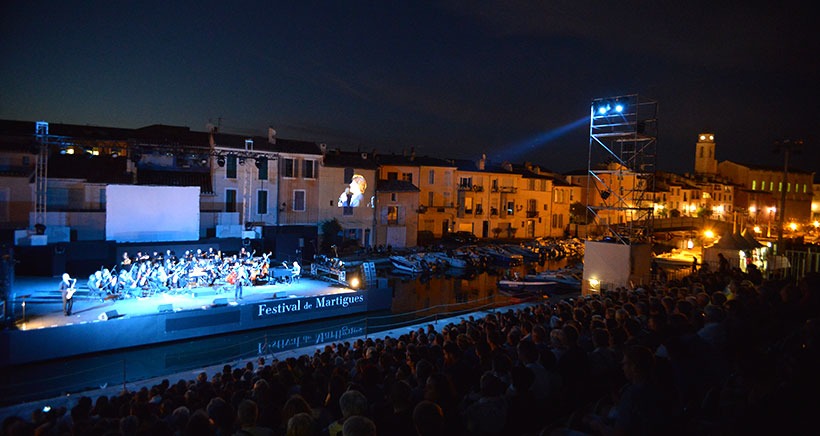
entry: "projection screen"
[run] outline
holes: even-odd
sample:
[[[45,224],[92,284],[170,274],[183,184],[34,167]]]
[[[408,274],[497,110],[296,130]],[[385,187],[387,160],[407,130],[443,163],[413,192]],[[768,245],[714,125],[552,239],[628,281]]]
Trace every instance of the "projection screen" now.
[[[191,241],[199,239],[199,230],[200,214],[199,207],[200,187],[143,186],[137,185],[107,185],[106,190],[106,240],[121,242]]]

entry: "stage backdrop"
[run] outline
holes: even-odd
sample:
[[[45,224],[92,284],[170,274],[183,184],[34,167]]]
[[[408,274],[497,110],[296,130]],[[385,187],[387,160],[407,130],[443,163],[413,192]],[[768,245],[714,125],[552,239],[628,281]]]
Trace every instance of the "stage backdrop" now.
[[[200,214],[199,207],[200,187],[141,186],[137,185],[108,185],[106,189],[106,240],[121,242],[190,241],[199,239],[199,228]]]

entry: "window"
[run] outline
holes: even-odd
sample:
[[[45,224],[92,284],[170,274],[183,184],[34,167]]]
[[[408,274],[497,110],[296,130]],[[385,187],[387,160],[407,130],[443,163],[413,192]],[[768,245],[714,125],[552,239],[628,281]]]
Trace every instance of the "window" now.
[[[751,188],[752,190],[756,190],[756,180],[752,180]]]
[[[459,186],[462,188],[471,189],[472,187],[472,177],[461,177],[459,181]]]
[[[391,200],[392,202],[396,202],[397,200],[397,194],[395,193],[391,193]]]
[[[225,199],[225,212],[237,212],[237,203],[236,205],[237,197],[237,191],[234,189],[227,189]]]
[[[778,185],[778,192],[782,192],[782,182],[779,182]]]
[[[433,184],[435,184],[435,171],[431,169],[428,173],[428,183],[432,185]]]
[[[390,225],[398,225],[399,221],[398,219],[399,215],[399,207],[397,206],[389,206],[387,209],[387,224]]]
[[[428,192],[428,205],[429,207],[433,207],[434,203],[434,199],[435,193],[431,191],[432,192]]]
[[[317,174],[317,160],[307,159],[303,161],[303,177],[307,179],[315,179]]]
[[[258,180],[268,180],[268,157],[258,157],[255,162],[256,166],[258,170]]]
[[[513,201],[508,201],[506,206],[507,214],[513,214],[515,209],[515,202]]]
[[[387,180],[392,181],[398,180],[398,173],[396,172],[388,172],[387,175]],[[351,179],[352,177],[352,169],[350,169],[351,171]],[[346,182],[349,183],[349,182],[350,181]],[[346,178],[347,180],[347,175]]]
[[[306,201],[306,190],[293,190],[293,199],[292,210],[301,212],[305,211]]]
[[[258,190],[257,193],[257,214],[264,215],[268,213],[268,191],[264,190]]]
[[[402,180],[405,181],[412,183],[413,181],[412,173],[402,173]]]
[[[296,159],[286,158],[283,161],[283,167],[282,171],[283,173],[283,177],[289,178],[293,178],[297,176],[296,171]]]
[[[226,162],[226,177],[230,179],[237,179],[237,155],[228,155]]]
[[[10,201],[10,192],[9,188],[0,188],[0,221],[9,221]]]

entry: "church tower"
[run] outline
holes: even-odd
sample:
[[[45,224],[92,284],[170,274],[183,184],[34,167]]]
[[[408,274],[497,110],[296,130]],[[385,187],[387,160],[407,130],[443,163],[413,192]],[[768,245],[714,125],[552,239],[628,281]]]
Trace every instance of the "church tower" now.
[[[715,155],[715,148],[714,135],[711,133],[701,133],[698,138],[698,141],[696,145],[695,165],[694,170],[696,174],[706,174],[713,175],[717,173],[717,161]]]

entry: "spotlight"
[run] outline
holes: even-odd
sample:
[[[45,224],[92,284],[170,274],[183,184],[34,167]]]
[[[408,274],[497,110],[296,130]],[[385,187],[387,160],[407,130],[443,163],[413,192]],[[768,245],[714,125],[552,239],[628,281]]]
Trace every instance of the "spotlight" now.
[[[349,284],[352,289],[358,289],[360,285],[360,281],[358,277],[352,277]]]
[[[257,157],[255,160],[255,164],[258,169],[261,169],[267,165],[267,158],[265,157]]]
[[[598,107],[598,112],[600,115],[604,115],[605,114],[609,111],[610,107],[608,104],[603,104]]]
[[[614,108],[615,112],[619,113],[623,112],[624,108],[624,105],[620,103],[616,103]]]
[[[226,163],[225,157],[223,156],[218,156],[217,161],[218,166],[220,167],[224,167]]]

